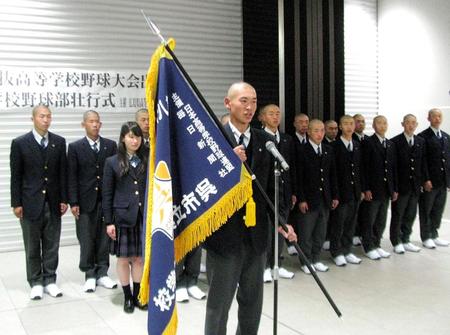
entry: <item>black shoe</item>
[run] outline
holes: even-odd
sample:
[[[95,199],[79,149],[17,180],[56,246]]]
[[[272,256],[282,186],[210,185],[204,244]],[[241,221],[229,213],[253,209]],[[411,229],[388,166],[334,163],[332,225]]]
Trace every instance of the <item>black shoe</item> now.
[[[135,306],[132,298],[128,298],[130,299],[125,299],[124,304],[124,311],[127,313],[133,313],[134,311]]]
[[[148,310],[148,306],[147,304],[143,305],[140,303],[138,299],[134,299],[134,306],[141,310],[145,311]]]

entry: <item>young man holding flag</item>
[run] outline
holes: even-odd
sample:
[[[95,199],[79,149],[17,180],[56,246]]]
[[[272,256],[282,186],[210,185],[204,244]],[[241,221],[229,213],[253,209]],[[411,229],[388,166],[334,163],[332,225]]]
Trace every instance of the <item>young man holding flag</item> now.
[[[226,328],[228,317],[228,312],[237,288],[237,298],[239,306],[237,334],[257,334],[261,315],[263,296],[263,276],[266,259],[266,251],[270,226],[267,217],[267,206],[261,192],[253,186],[253,198],[256,204],[256,226],[247,226],[245,222],[245,207],[236,212],[228,221],[204,243],[207,250],[207,271],[210,287],[207,304],[205,328],[205,334],[226,334]],[[223,102],[230,113],[230,121],[224,128],[235,143],[234,152],[238,155],[242,162],[247,161],[256,176],[266,191],[271,181],[271,175],[272,159],[269,152],[265,149],[265,143],[272,139],[265,131],[249,128],[257,106],[257,97],[255,89],[249,83],[242,82],[231,85]],[[289,234],[284,235],[292,241],[297,239],[295,234],[291,228]]]

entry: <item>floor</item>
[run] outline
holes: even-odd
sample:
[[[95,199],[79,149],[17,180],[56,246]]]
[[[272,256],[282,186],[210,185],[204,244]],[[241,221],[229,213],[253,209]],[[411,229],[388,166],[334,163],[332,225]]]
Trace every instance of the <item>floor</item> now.
[[[279,311],[278,334],[287,335],[301,334],[306,335],[327,335],[355,334],[362,335],[381,334],[385,335],[450,334],[450,248],[439,248],[435,250],[422,250],[419,254],[392,255],[389,260],[371,261],[364,257],[361,265],[338,268],[331,264],[328,253],[324,253],[325,262],[330,265],[330,272],[318,275],[343,314],[343,318],[338,318],[312,278],[300,272],[297,259],[287,256],[285,266],[295,272],[294,280],[279,280]],[[63,298],[54,299],[45,294],[43,301],[29,301],[29,289],[25,280],[24,252],[0,253],[0,334],[53,334],[146,334],[146,313],[138,310],[129,316],[122,311],[122,295],[120,289],[110,290],[99,288],[92,294],[82,293],[83,276],[77,269],[79,246],[61,247],[58,283],[64,292]],[[203,333],[205,301],[192,301],[186,304],[178,304],[179,322],[178,334],[195,335]],[[273,284],[266,284],[263,311],[259,334],[273,334]],[[228,328],[231,335],[235,333],[237,309],[235,303],[230,312]],[[450,240],[450,224],[446,222],[441,229],[441,237]],[[202,273],[200,286],[206,289],[205,278]],[[387,251],[391,249],[388,240],[382,240]],[[412,241],[419,246],[417,232]],[[116,278],[113,266],[110,277]],[[354,253],[361,255],[361,249],[357,248]]]

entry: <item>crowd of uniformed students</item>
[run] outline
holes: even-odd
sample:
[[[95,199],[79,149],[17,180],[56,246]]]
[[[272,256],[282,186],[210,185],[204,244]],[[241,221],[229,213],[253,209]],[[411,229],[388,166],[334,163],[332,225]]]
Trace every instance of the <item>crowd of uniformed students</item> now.
[[[386,138],[388,122],[385,116],[376,116],[373,121],[374,134],[369,136],[364,133],[365,119],[361,114],[342,116],[338,122],[331,120],[323,122],[316,119],[310,120],[306,114],[297,114],[294,121],[295,133],[293,150],[284,150],[285,158],[293,163],[295,171],[287,188],[293,195],[293,203],[289,219],[296,229],[300,246],[316,271],[328,271],[329,267],[322,262],[324,249],[329,251],[336,266],[344,266],[349,263],[360,264],[362,260],[352,252],[354,246],[362,245],[364,254],[371,260],[389,258],[391,253],[382,248],[381,241],[387,222],[388,209],[391,204],[391,215],[389,235],[394,253],[418,252],[422,249],[410,241],[414,221],[419,208],[420,236],[423,247],[430,249],[449,246],[449,242],[439,237],[438,233],[446,201],[447,190],[450,186],[450,136],[440,129],[443,115],[441,110],[434,108],[428,112],[429,127],[419,134],[415,133],[418,123],[416,117],[411,114],[405,115],[402,122],[403,132],[390,139]],[[281,118],[279,107],[272,105],[269,114]],[[259,119],[265,129],[269,127],[265,119],[267,113],[262,108],[262,115]],[[288,254],[296,254],[296,249],[288,246]],[[301,269],[309,275],[309,269],[302,264]],[[272,131],[273,135],[279,137],[281,133]],[[289,158],[289,152],[295,153]],[[266,281],[270,281],[269,272]]]
[[[344,115],[337,121],[310,120],[306,114],[296,114],[294,122],[295,136],[280,133],[281,112],[277,105],[271,104],[261,108],[258,118],[263,123],[264,135],[250,132],[248,116],[255,115],[245,110],[254,102],[237,101],[236,95],[255,92],[251,85],[238,83],[231,87],[224,104],[230,112],[224,120],[231,134],[239,133],[238,122],[243,131],[244,141],[234,149],[243,161],[252,157],[248,148],[253,142],[245,143],[245,136],[272,139],[290,166],[290,171],[281,171],[280,216],[294,228],[299,244],[315,271],[328,271],[329,267],[325,265],[323,249],[329,250],[335,265],[360,264],[362,260],[352,252],[361,243],[367,259],[376,260],[389,257],[390,253],[382,248],[381,241],[386,226],[388,207],[392,205],[389,237],[395,253],[418,252],[422,249],[410,241],[414,221],[419,207],[420,235],[423,247],[431,249],[450,245],[438,235],[450,182],[450,136],[440,129],[443,115],[439,109],[431,109],[428,114],[429,128],[415,135],[418,123],[415,115],[405,114],[402,124],[404,131],[391,139],[385,137],[388,126],[387,118],[380,115],[373,119],[374,135],[364,134],[365,122],[363,115]],[[56,283],[61,217],[69,207],[75,219],[77,236],[80,246],[79,268],[85,275],[84,292],[95,292],[97,284],[113,290],[118,285],[108,277],[109,254],[117,255],[117,275],[124,293],[124,310],[130,314],[135,308],[146,309],[137,300],[142,272],[142,214],[149,147],[148,138],[149,127],[147,109],[136,111],[136,121],[122,124],[118,146],[114,141],[100,136],[101,123],[99,113],[91,110],[84,113],[82,123],[86,136],[68,145],[67,155],[65,139],[49,131],[53,114],[47,106],[39,105],[32,110],[33,130],[11,141],[11,202],[15,216],[20,219],[25,249],[27,280],[31,288],[30,299],[41,299],[44,292],[56,298],[63,295]],[[202,300],[206,294],[196,286],[200,270],[201,249],[197,248],[189,253],[177,266],[177,301],[186,302],[191,297]],[[268,234],[267,255],[264,259],[264,282],[271,282],[274,263],[273,241],[279,239],[279,261],[281,265],[284,237],[294,242],[294,233],[275,237],[271,228]],[[213,238],[206,245],[213,265],[218,262]],[[295,274],[280,265],[279,274],[281,278],[292,278]],[[287,241],[287,250],[290,255],[296,254],[295,248]],[[300,260],[301,271],[310,274],[309,268]]]
[[[118,286],[108,275],[110,253],[117,257],[117,276],[124,292],[124,310],[128,313],[133,312],[135,307],[145,310],[147,306],[141,305],[137,299],[143,270],[142,253],[142,220],[149,146],[149,119],[147,109],[138,110],[135,115],[135,121],[122,124],[118,145],[115,141],[100,136],[101,123],[100,116],[96,111],[91,110],[84,112],[81,124],[85,131],[85,136],[69,144],[67,152],[65,139],[49,131],[53,115],[47,106],[39,105],[32,110],[33,130],[12,141],[10,158],[11,174],[11,203],[15,216],[20,219],[25,249],[27,280],[31,288],[30,299],[37,300],[43,298],[44,292],[53,297],[61,297],[63,293],[56,283],[61,225],[61,218],[69,207],[75,219],[76,233],[80,247],[79,267],[85,276],[83,291],[93,293],[98,285],[112,290]],[[195,275],[187,287],[196,298],[203,299],[205,294],[197,288]],[[181,277],[184,270],[179,265],[177,273]]]

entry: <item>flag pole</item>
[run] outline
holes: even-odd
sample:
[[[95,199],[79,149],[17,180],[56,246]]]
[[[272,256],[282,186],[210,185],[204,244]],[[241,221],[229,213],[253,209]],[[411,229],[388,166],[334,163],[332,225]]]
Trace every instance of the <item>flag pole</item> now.
[[[169,47],[167,42],[161,34],[159,29],[155,23],[150,20],[148,16],[147,17],[141,8],[141,12],[145,19],[149,27],[155,35],[157,35],[163,44],[166,50],[170,55],[188,83],[206,110],[229,144],[233,147],[233,142],[228,135],[223,126],[208,104],[199,90],[174,53]],[[293,241],[293,244],[299,255],[303,263],[306,265],[319,287],[338,317],[342,317],[342,314],[314,270],[311,264],[297,243]],[[271,211],[275,213],[274,205],[251,169],[247,162],[243,162],[244,165],[263,196]],[[285,232],[288,232],[287,224],[282,216],[278,216],[279,222],[280,225]]]

